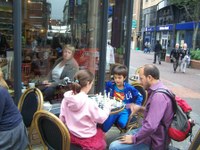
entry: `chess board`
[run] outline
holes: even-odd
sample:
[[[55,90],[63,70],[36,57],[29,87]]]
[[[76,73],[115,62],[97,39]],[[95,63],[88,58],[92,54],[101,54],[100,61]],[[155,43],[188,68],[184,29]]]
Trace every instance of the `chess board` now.
[[[121,101],[119,101],[113,98],[103,97],[105,96],[92,95],[94,96],[88,96],[97,103],[99,108],[103,109],[107,102],[110,101],[111,101],[111,112],[112,114],[115,113],[122,111],[125,107],[125,104]]]

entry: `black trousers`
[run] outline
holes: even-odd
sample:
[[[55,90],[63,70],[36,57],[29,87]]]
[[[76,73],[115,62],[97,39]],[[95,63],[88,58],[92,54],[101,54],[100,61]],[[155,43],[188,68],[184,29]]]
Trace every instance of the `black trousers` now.
[[[179,64],[179,60],[175,58],[171,58],[173,59],[173,67],[175,73]]]
[[[155,52],[154,55],[154,63],[156,63],[156,59],[158,56],[158,62],[161,63],[161,53],[159,52]]]

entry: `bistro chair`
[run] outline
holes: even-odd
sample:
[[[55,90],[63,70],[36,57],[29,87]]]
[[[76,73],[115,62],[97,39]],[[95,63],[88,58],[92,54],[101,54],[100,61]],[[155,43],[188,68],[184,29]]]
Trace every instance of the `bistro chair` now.
[[[141,120],[143,117],[143,112],[136,112],[138,113],[132,116],[132,114],[129,118],[128,125],[127,123],[126,129],[129,131],[135,128],[138,128],[141,124]],[[138,84],[133,85],[135,84],[132,85],[142,94],[143,98],[142,106],[145,106],[147,101],[148,95],[147,91],[140,85],[137,83]],[[134,119],[135,118],[137,119]]]
[[[70,150],[70,136],[69,132],[67,128],[59,118],[50,112],[49,112],[45,110],[40,110],[36,112],[34,116],[34,123],[36,127],[36,129],[42,142],[42,144],[45,150],[49,149],[52,150]]]
[[[18,104],[18,108],[21,113],[23,120],[24,123],[28,131],[29,142],[30,141],[31,143],[31,136],[34,128],[33,117],[36,111],[41,110],[43,107],[43,96],[41,92],[38,88],[30,88],[26,90],[21,96]]]
[[[128,122],[125,128],[123,128],[123,129],[117,126],[117,127],[120,131],[121,133],[125,133],[135,128],[139,128],[137,127],[141,126],[141,120],[143,117],[143,112],[137,112],[137,114],[131,115],[130,114]],[[142,106],[145,106],[147,101],[148,94],[146,90],[137,82],[132,83],[132,85],[143,95],[143,99]]]

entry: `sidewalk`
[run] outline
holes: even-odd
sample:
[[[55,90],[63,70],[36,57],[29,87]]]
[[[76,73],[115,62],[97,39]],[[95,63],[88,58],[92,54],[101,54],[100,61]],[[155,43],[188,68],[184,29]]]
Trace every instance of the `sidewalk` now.
[[[177,95],[178,95],[186,100],[193,109],[191,113],[192,120],[193,118],[197,124],[193,127],[193,134],[195,135],[198,129],[199,130],[200,128],[200,108],[199,110],[200,102],[200,89],[199,82],[200,84],[200,79],[199,74],[200,76],[200,70],[189,68],[187,68],[187,72],[184,74],[178,73],[174,74],[173,72],[172,65],[173,64],[162,61],[162,63],[160,66],[157,62],[156,66],[159,68],[161,75],[161,79],[163,83]],[[134,74],[137,68],[145,64],[152,64],[153,60],[153,56],[154,54],[153,52],[145,54],[141,51],[131,50],[131,56],[130,61],[131,59],[129,71],[130,76]],[[116,137],[120,136],[120,133],[118,129],[114,127],[113,126],[106,135],[107,144],[109,145]],[[187,150],[190,145],[190,138],[188,137],[185,141],[181,142],[172,141],[173,146],[182,150]]]

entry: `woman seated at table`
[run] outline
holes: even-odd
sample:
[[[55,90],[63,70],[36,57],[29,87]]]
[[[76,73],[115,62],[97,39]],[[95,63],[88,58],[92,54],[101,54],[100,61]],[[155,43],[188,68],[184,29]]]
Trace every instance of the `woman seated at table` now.
[[[108,117],[110,113],[111,109],[111,103],[109,102],[105,105],[103,109],[99,108],[97,103],[93,100],[89,98],[87,94],[90,90],[94,81],[94,76],[90,71],[86,70],[79,70],[81,71],[77,72],[74,78],[75,82],[73,82],[71,86],[72,90],[65,93],[61,104],[60,117],[62,121],[67,127],[70,133],[71,141],[72,144],[75,144],[80,146],[84,149],[91,149],[102,150],[106,148],[105,136],[101,129],[97,127],[97,123],[102,124]]]
[[[75,49],[73,46],[69,45],[64,45],[63,48],[62,53],[62,57],[57,59],[54,65],[53,64],[53,68],[48,75],[48,80],[44,80],[43,83],[44,85],[45,83],[45,87],[42,91],[44,95],[44,100],[48,100],[53,98],[55,92],[56,86],[57,86],[62,83],[64,78],[67,77],[71,80],[73,79],[73,77],[78,70],[79,70],[79,66],[77,62],[74,58]]]

